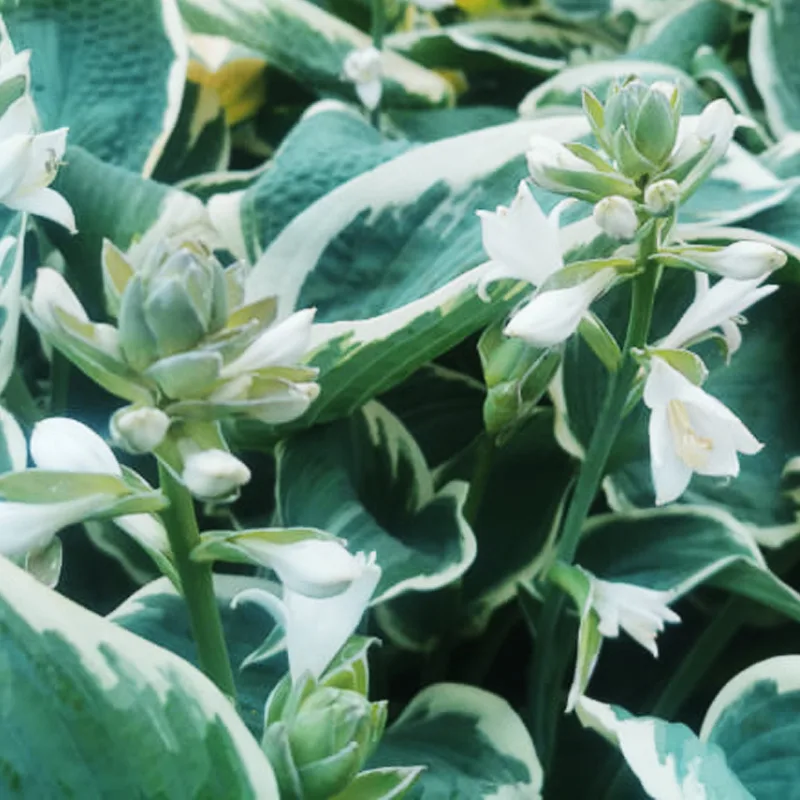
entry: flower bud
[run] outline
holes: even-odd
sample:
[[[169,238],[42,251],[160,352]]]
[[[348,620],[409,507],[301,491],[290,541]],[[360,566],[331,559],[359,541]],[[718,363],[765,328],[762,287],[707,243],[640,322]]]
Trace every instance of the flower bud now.
[[[662,83],[649,87],[639,79],[632,79],[612,89],[604,111],[605,139],[612,142],[613,154],[623,172],[636,180],[642,175],[656,171],[665,164],[675,145],[680,117],[680,96],[675,86],[670,89]]]
[[[252,474],[245,464],[228,452],[217,449],[212,449],[189,454],[185,457],[182,480],[192,494],[202,500],[216,500],[229,497],[250,480]]]
[[[382,91],[382,64],[380,51],[371,46],[363,49],[351,51],[345,59],[342,70],[345,78],[353,83],[360,100],[367,109],[372,110],[376,109],[380,102]]]
[[[669,213],[680,197],[680,188],[677,182],[671,179],[666,179],[651,183],[646,187],[644,195],[644,204],[647,210],[653,215],[658,216]]]
[[[596,223],[604,232],[617,239],[628,240],[634,238],[638,225],[636,211],[630,200],[620,196],[612,196],[601,199],[594,207],[593,216]]]
[[[121,447],[129,452],[137,454],[152,452],[163,441],[171,422],[169,416],[159,409],[152,407],[135,407],[129,406],[119,410],[112,416],[110,426],[111,434],[115,442]]]
[[[755,241],[740,241],[723,248],[706,247],[702,246],[679,248],[678,257],[696,267],[717,275],[738,280],[753,280],[762,278],[786,264],[787,257],[784,252],[768,244]]]
[[[267,726],[262,745],[274,768],[282,796],[299,787],[302,797],[326,798],[335,796],[349,785],[371,754],[383,731],[386,719],[386,703],[370,703],[360,692],[324,686],[315,687],[299,704],[295,698],[288,698],[283,710],[282,719]],[[303,688],[307,694],[307,687],[297,686],[292,694]]]
[[[153,257],[136,276],[128,280],[121,298],[119,312],[120,345],[127,361],[137,370],[142,371],[157,359],[188,351],[196,347],[204,337],[214,334],[224,326],[227,316],[227,294],[223,268],[212,255],[186,245],[164,258],[163,253]]]

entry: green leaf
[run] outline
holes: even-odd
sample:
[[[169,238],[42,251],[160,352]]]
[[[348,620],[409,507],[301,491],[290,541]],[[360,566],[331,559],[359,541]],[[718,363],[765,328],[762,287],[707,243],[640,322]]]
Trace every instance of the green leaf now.
[[[262,733],[265,702],[273,688],[288,670],[285,656],[277,656],[268,661],[243,667],[244,663],[274,628],[274,622],[270,615],[256,604],[243,603],[234,610],[230,606],[232,598],[241,591],[254,587],[264,587],[264,580],[242,576],[216,575],[214,580],[215,592],[233,668],[236,685],[239,714],[253,735],[259,739]],[[161,578],[143,587],[110,614],[108,619],[125,629],[179,656],[192,664],[197,665],[197,657],[185,602],[167,578]]]
[[[754,15],[750,31],[749,59],[752,78],[763,102],[768,121],[774,133],[780,137],[794,130],[800,130],[800,75],[798,71],[799,57],[796,45],[797,36],[800,31],[800,8],[790,0],[773,0],[768,9],[760,10]]]
[[[771,658],[754,665],[735,676],[719,693],[708,710],[701,729],[700,739],[723,750],[731,770],[752,795],[760,800],[776,800],[795,796],[800,770],[800,739],[798,732],[800,705],[800,656],[787,655]]]
[[[18,472],[10,472],[0,476],[0,497],[7,501],[30,503],[54,503],[63,502],[90,495],[106,495],[111,499],[131,493],[131,489],[121,478],[110,474],[59,472],[37,469],[29,469]]]
[[[46,588],[6,560],[0,559],[0,678],[5,689],[0,707],[0,722],[5,732],[0,794],[35,800],[46,797],[205,797],[279,798],[270,764],[228,701],[209,680],[188,663],[95,615]]]
[[[578,703],[577,712],[583,724],[597,731],[619,748],[628,765],[639,780],[647,796],[655,798],[678,798],[701,797],[707,800],[756,800],[735,777],[719,746],[703,742],[685,725],[670,723],[655,717],[635,717],[622,708],[584,698]]]
[[[270,62],[316,91],[355,98],[354,88],[342,75],[343,61],[351,50],[369,47],[371,38],[351,25],[306,0],[265,0],[256,4],[244,4],[228,0],[178,0],[185,21],[193,32],[224,36],[261,54]],[[444,78],[391,51],[383,51],[384,103],[389,106],[435,106],[452,104],[454,90]]]
[[[368,765],[372,767],[401,766],[419,763],[427,768],[407,797],[411,800],[434,800],[457,797],[461,800],[476,800],[505,797],[535,800],[541,797],[543,773],[530,737],[521,720],[507,703],[498,696],[471,686],[446,683],[429,687],[416,696],[386,733]]]
[[[283,526],[320,529],[345,539],[351,552],[374,552],[383,573],[373,602],[381,602],[407,591],[428,592],[453,582],[467,569],[475,555],[474,535],[461,515],[467,487],[456,481],[435,493],[431,473],[417,444],[397,419],[377,403],[370,403],[350,418],[297,435],[281,443],[277,451],[277,514]]]
[[[188,58],[184,31],[173,0],[140,0],[134,4],[112,0],[72,0],[67,4],[54,0],[4,0],[0,6],[16,50],[31,48],[32,92],[45,131],[68,125],[70,144],[81,146],[104,161],[147,175],[152,173],[179,114]]]
[[[589,519],[576,558],[578,564],[600,578],[671,592],[677,597],[687,594],[698,585],[707,583],[754,600],[800,621],[800,595],[770,571],[759,549],[748,530],[730,514],[713,508],[670,506],[671,507],[597,516]]]

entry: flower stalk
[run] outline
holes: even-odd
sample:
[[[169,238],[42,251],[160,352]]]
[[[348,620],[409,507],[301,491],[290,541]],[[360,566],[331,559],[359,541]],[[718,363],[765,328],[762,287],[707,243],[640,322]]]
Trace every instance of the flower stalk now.
[[[236,693],[234,679],[214,591],[211,563],[193,561],[191,557],[192,550],[201,542],[192,496],[186,488],[163,463],[159,462],[159,477],[161,490],[169,500],[170,505],[162,513],[189,615],[191,628],[201,669],[231,701],[235,703]]]
[[[641,241],[637,260],[643,271],[632,282],[632,294],[628,328],[623,349],[624,361],[619,371],[610,374],[605,399],[567,510],[556,554],[558,559],[567,564],[573,563],[584,524],[604,477],[607,463],[623,419],[625,406],[639,367],[630,350],[644,346],[649,332],[659,269],[650,259],[657,247],[657,226],[653,225]],[[560,588],[550,585],[547,592],[538,630],[534,669],[535,688],[532,703],[534,714],[533,734],[542,763],[546,765],[552,753],[558,721],[563,707],[560,692],[567,663],[566,659],[554,657],[566,599]]]

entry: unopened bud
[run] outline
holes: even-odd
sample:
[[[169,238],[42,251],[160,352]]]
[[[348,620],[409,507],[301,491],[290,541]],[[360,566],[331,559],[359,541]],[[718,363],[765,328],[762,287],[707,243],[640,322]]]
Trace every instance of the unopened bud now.
[[[118,411],[112,416],[110,426],[112,437],[118,445],[129,452],[138,454],[151,452],[160,445],[166,434],[171,422],[169,416],[159,409],[152,407],[143,407],[137,408],[129,406]]]
[[[739,280],[753,280],[765,277],[773,271],[785,265],[787,257],[784,252],[768,244],[754,241],[740,241],[720,249],[684,248],[681,255],[710,272],[719,275]]]
[[[634,238],[638,225],[638,221],[635,208],[629,200],[620,196],[611,196],[602,199],[594,207],[593,216],[596,223],[604,232],[617,239],[628,240]]]
[[[344,77],[353,83],[359,98],[366,108],[370,110],[377,108],[380,102],[382,91],[382,63],[380,51],[371,46],[358,50],[351,51],[345,59],[342,70]]]
[[[680,188],[677,182],[671,179],[665,179],[653,183],[647,186],[644,195],[644,204],[647,210],[652,214],[658,216],[669,212],[680,197]]]
[[[191,493],[200,499],[210,500],[226,498],[237,491],[242,486],[249,482],[252,474],[246,465],[230,453],[217,448],[189,454],[185,459],[182,480]]]

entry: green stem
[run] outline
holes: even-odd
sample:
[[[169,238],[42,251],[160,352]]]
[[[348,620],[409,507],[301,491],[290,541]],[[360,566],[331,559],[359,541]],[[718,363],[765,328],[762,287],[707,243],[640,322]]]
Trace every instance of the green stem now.
[[[235,701],[236,690],[218,607],[215,598],[211,563],[192,561],[191,554],[200,540],[193,499],[184,485],[159,460],[159,476],[161,489],[169,500],[170,506],[161,513],[166,527],[189,614],[191,627],[201,669],[228,697]]]
[[[57,350],[54,350],[52,355],[51,374],[51,388],[50,413],[54,415],[63,414],[67,407],[71,364],[67,358]]]
[[[693,645],[670,678],[648,715],[668,720],[672,720],[694,690],[697,685],[721,655],[741,626],[743,612],[747,603],[742,597],[734,597],[729,600],[723,608],[712,620],[701,636],[696,639]],[[603,796],[607,800],[612,800],[621,796],[624,784],[627,779],[629,771],[626,765],[622,764],[616,770]]]
[[[474,526],[487,487],[493,461],[495,446],[493,437],[484,433],[477,442],[475,457],[475,463],[463,512],[465,518],[470,525]]]
[[[638,365],[631,355],[631,350],[645,346],[649,331],[658,273],[657,267],[649,262],[650,255],[655,251],[657,231],[654,225],[640,245],[639,262],[643,271],[633,281],[631,305],[626,339],[623,348],[623,362],[618,372],[610,374],[605,398],[568,507],[556,553],[557,559],[569,565],[573,562],[583,527],[606,471],[606,465],[619,431],[629,393],[638,370]],[[565,599],[562,591],[551,585],[547,589],[538,629],[533,668],[534,690],[532,698],[533,736],[546,773],[553,751],[563,701],[561,689],[569,659],[557,650],[571,650],[573,637],[557,636],[563,622]]]
[[[3,400],[5,405],[25,428],[30,428],[43,418],[43,414],[30,391],[19,368],[15,366],[3,392]]]

